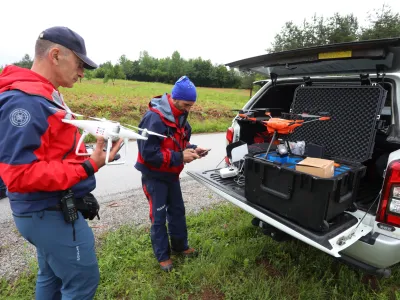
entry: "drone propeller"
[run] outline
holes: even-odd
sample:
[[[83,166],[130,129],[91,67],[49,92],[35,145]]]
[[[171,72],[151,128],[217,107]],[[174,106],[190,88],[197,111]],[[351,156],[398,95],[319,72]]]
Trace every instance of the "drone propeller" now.
[[[162,137],[167,138],[167,136],[154,132],[150,131],[149,130],[140,128],[132,125],[127,124],[123,124],[125,125],[136,129],[140,131],[144,131],[148,133],[149,134],[158,136]]]
[[[90,119],[93,119],[99,121],[110,122],[115,123],[119,123],[119,122],[107,119],[103,117],[104,118],[92,117],[89,116]]]
[[[83,115],[71,112],[72,111],[66,111],[68,110],[61,109],[51,106],[48,107],[52,109],[53,109],[53,110],[65,112],[69,114],[73,115],[77,117],[83,117]]]

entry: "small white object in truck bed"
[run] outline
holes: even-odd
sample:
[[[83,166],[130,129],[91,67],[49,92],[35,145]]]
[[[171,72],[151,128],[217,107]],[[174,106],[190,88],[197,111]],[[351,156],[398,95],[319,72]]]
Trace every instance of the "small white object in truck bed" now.
[[[239,169],[237,167],[233,166],[228,166],[230,167],[222,168],[219,172],[221,177],[224,178],[234,177],[238,175],[239,171]]]

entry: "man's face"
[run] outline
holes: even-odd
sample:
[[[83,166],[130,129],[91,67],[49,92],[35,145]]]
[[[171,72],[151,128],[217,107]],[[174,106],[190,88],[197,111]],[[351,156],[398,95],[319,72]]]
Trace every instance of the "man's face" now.
[[[175,100],[174,98],[173,102],[175,107],[181,111],[189,113],[190,109],[191,109],[195,102],[193,101]]]
[[[56,73],[57,81],[59,85],[65,87],[72,88],[75,82],[84,77],[84,65],[83,61],[70,50],[68,49],[60,49],[58,57],[58,64],[56,68]]]

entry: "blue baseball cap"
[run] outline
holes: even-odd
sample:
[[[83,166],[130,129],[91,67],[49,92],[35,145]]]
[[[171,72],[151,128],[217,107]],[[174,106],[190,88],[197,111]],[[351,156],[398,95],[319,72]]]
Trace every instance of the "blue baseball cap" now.
[[[84,63],[84,69],[95,69],[99,66],[87,57],[85,43],[83,38],[78,34],[70,29],[66,27],[59,26],[55,26],[47,29],[40,33],[39,39],[47,40],[63,46],[69,49],[75,53]]]
[[[195,102],[197,97],[196,87],[194,85],[187,76],[183,76],[177,80],[172,90],[172,91],[171,95],[173,99],[178,100],[192,101]]]

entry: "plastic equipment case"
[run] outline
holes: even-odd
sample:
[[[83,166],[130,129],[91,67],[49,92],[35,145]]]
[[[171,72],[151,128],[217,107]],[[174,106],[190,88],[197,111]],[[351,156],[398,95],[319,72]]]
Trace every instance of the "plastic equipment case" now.
[[[377,118],[383,106],[386,92],[380,85],[373,86],[300,86],[296,91],[291,109],[292,113],[300,114],[306,111],[311,114],[317,114],[321,112],[330,112],[331,120],[324,122],[311,122],[299,128],[289,137],[289,141],[303,141],[324,146],[325,158],[333,160],[341,165],[335,171],[334,177],[328,178],[322,178],[300,172],[295,170],[295,165],[302,157],[294,157],[281,161],[274,154],[266,160],[265,155],[246,155],[244,168],[245,180],[245,195],[247,200],[290,219],[300,225],[315,231],[324,231],[329,229],[329,223],[350,207],[356,198],[360,179],[365,175],[366,167],[361,163],[371,158],[375,139]]]

